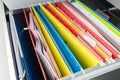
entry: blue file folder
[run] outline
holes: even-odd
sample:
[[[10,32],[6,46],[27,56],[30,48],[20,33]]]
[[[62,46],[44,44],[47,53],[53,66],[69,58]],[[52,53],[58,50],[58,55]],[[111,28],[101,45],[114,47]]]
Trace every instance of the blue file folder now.
[[[46,23],[46,27],[49,31],[53,37],[57,44],[61,50],[66,59],[70,66],[73,72],[77,72],[81,70],[81,66],[73,55],[72,53],[63,40],[57,32],[53,27],[51,23],[50,23],[46,17],[42,12],[38,6],[35,7],[36,10],[39,15],[39,18],[40,16],[43,21],[45,25]]]
[[[22,18],[21,20],[20,17],[16,16],[14,16],[14,19],[18,35],[18,36],[20,40],[21,47],[23,52],[24,59],[26,72],[26,76],[27,80],[44,80],[44,78],[38,62],[37,58],[35,54],[35,51],[33,47],[29,33],[29,31],[27,30],[23,30],[25,27],[25,25],[23,25],[25,21],[23,20],[26,20]],[[22,20],[24,21],[19,21]]]

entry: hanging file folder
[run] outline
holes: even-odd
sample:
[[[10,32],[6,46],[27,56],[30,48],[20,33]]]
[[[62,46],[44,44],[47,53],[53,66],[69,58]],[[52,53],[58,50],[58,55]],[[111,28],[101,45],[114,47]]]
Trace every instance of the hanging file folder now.
[[[94,50],[98,56],[99,55],[105,62],[108,58],[109,59],[111,58],[102,50],[100,48],[95,41],[86,35],[82,32],[78,33],[79,32],[75,31],[76,30],[72,28],[72,25],[71,27],[68,23],[67,25],[68,19],[66,22],[63,18],[62,20],[62,15],[60,18],[59,14],[55,13],[57,14],[54,13],[57,12],[56,10],[55,12],[53,11],[52,10],[53,9],[54,10],[56,8],[53,8],[55,6],[50,5],[51,7],[52,8],[51,11],[53,12],[51,13],[54,14],[55,17],[59,20],[60,20],[61,23],[64,24],[65,28],[66,26],[68,30],[69,29],[76,37],[83,39],[81,40],[85,40],[83,41],[88,45],[90,45],[87,47],[91,47],[88,49],[92,48],[92,50]],[[67,9],[67,12],[65,13],[69,12],[70,13]],[[48,8],[47,7],[47,9],[48,9]],[[73,11],[72,10],[72,12],[73,12]],[[76,14],[76,16],[77,16],[77,15]],[[106,59],[105,60],[105,58],[106,58]]]
[[[83,27],[88,33],[89,31],[89,35],[90,34],[93,36],[103,45],[110,51],[112,52],[112,56],[113,58],[117,58],[118,56],[118,52],[113,48],[111,47],[113,46],[111,46],[105,41],[94,32],[92,31],[93,30],[88,27],[87,26],[84,22],[83,24],[79,19],[76,19],[76,22],[81,25],[83,25],[80,27]],[[74,4],[74,6],[75,6],[75,5]]]
[[[83,16],[77,13],[77,10],[67,2],[63,2],[62,4],[69,10],[70,10],[70,12],[78,18],[80,18],[84,20],[82,21],[86,23],[86,26],[88,24],[89,27],[92,28],[92,26],[95,26],[93,25]],[[84,39],[90,43],[93,47],[101,53],[104,57],[109,58],[111,58],[107,55],[108,54],[104,52],[104,49],[102,50],[97,43],[98,42],[96,42],[91,38],[87,35],[86,36],[83,30],[84,35],[82,35]]]
[[[91,21],[95,23],[97,27],[99,27],[101,30],[104,31],[107,35],[114,40],[114,42],[116,42],[117,44],[120,45],[120,37],[119,37],[120,32],[115,29],[114,29],[114,27],[111,26],[109,23],[102,19],[100,16],[99,16],[95,13],[85,6],[81,2],[77,1],[77,3],[79,3],[79,6],[81,6],[81,9],[84,9],[83,11],[88,11],[86,13],[82,13],[86,15],[87,14],[87,17],[89,12],[89,15],[92,15],[87,18],[92,19]],[[77,6],[78,4],[75,3]],[[103,29],[104,26],[104,29]],[[93,19],[95,19],[93,20]],[[98,23],[100,23],[98,24]],[[111,30],[113,30],[111,31]],[[74,4],[74,3],[73,3]],[[113,32],[112,31],[113,31]]]
[[[111,44],[113,44],[119,51],[120,46],[119,45],[119,41],[120,37],[119,39],[114,33],[110,33],[112,32],[108,29],[107,28],[106,26],[101,23],[100,23],[99,19],[98,21],[94,18],[95,19],[94,21],[92,16],[88,16],[91,14],[87,14],[87,12],[83,12],[83,11],[85,10],[80,11],[82,12],[84,13],[82,14],[85,14],[87,17],[88,18],[91,20],[92,23],[93,21],[96,26],[95,28],[98,29],[98,33],[99,31],[107,40],[111,42]],[[76,5],[75,4],[75,6],[76,6]],[[92,18],[91,19],[91,17],[92,17]],[[97,28],[97,26],[98,26],[98,27]],[[104,27],[104,28],[103,29],[103,27]]]
[[[108,21],[102,17],[98,18],[96,18],[100,16],[94,11],[88,7],[83,4],[81,0],[80,5],[77,1],[79,0],[74,0],[56,1],[50,0],[50,2],[45,3],[45,0],[36,1],[29,6],[29,0],[26,4],[26,6],[21,2],[24,6],[18,6],[19,10],[13,9],[15,8],[10,9],[9,15],[6,13],[9,34],[10,41],[12,41],[11,46],[12,52],[13,50],[12,58],[16,58],[17,59],[12,59],[14,64],[14,70],[17,77],[17,79],[24,80],[57,80],[61,79],[65,80],[70,79],[89,79],[94,77],[100,75],[101,72],[106,72],[108,68],[111,69],[111,68],[116,69],[114,68],[118,67],[120,55],[119,36],[115,33],[117,30],[117,34],[120,31],[115,28],[117,27],[113,25]],[[92,1],[86,0],[85,2],[87,3],[96,1],[98,0],[94,0]],[[6,5],[10,8],[12,6]],[[20,7],[24,7],[21,10]],[[105,26],[109,24],[111,26]],[[94,13],[96,14],[92,14],[91,11]],[[11,75],[10,73],[10,77],[14,75]],[[99,2],[103,1],[105,0],[102,0]],[[9,22],[10,20],[10,24],[9,26]],[[93,7],[93,4],[89,4],[92,5]],[[39,4],[36,3],[39,2]],[[31,6],[34,5],[36,6]]]
[[[20,19],[25,19],[20,17],[24,17],[22,16],[17,16],[19,15],[15,16],[14,17],[14,18],[16,26],[20,41],[22,50],[23,52],[24,59],[25,63],[26,75],[27,79],[31,80],[38,79],[46,79],[46,76],[44,75],[43,68],[41,70],[40,65],[36,56],[37,56],[37,55],[34,49],[30,38],[29,31],[28,30],[24,30],[25,26],[24,24],[20,24],[19,21],[20,23]]]
[[[31,13],[29,13],[29,21],[30,25],[29,23],[28,28],[31,30],[29,32],[32,42],[33,45],[35,50],[36,50],[39,55],[39,59],[40,59],[44,70],[46,75],[47,79],[56,80],[57,78],[57,76],[54,71],[52,66],[51,65],[48,57],[47,56],[47,52],[46,52],[43,44],[40,37],[41,37],[38,32],[32,18]],[[23,9],[26,21],[28,24],[28,18],[27,18],[25,9]]]
[[[75,58],[72,53],[66,45],[62,39],[56,31],[52,26],[50,22],[49,24],[49,22],[42,12],[40,11],[38,7],[37,6],[37,10],[39,11],[39,14],[44,21],[47,25],[46,27],[47,27],[49,31],[52,35],[57,43],[61,50],[63,55],[64,55],[67,60],[67,61],[71,68],[73,72],[77,72],[81,70],[81,66],[80,65]],[[72,59],[72,63],[71,61]],[[48,26],[49,26],[49,27],[48,28]],[[74,66],[75,65],[77,66]]]
[[[82,43],[84,43],[84,45],[85,45],[89,47],[89,49],[93,52],[95,51],[96,53],[95,54],[97,53],[97,55],[99,55],[102,58],[103,61],[106,61],[105,57],[99,53],[95,48],[92,46],[89,43],[85,41],[85,39],[84,39],[79,35],[79,33],[76,31],[64,19],[62,19],[62,17],[59,16],[58,14],[55,13],[51,8],[46,5],[45,6],[47,10],[49,10],[56,17],[56,19],[58,19],[67,29],[70,30],[71,33],[74,34],[77,38],[80,39],[80,41],[82,41]],[[92,51],[93,49],[94,51]],[[80,38],[81,38],[81,39]]]
[[[79,32],[79,34],[76,34],[76,32],[71,29],[71,30],[73,34],[76,35],[76,36],[80,34],[84,39],[89,38],[89,39],[86,40],[92,45],[96,44],[96,42],[93,39],[90,39],[89,37],[87,37],[87,35],[83,35],[85,33],[81,32],[81,30],[78,29],[77,26],[74,24],[75,23],[75,21],[73,21],[74,23],[71,22],[72,22],[67,19],[67,16],[70,16],[70,14],[69,15],[67,15],[68,13],[71,13],[67,11],[65,13],[67,13],[65,17],[62,13],[59,12],[52,4],[49,3],[48,5],[56,12],[56,14],[58,14],[61,18],[63,18],[66,22],[69,23],[70,26],[72,26],[76,31]],[[94,46],[97,47],[101,53],[105,53],[102,50],[100,50],[100,48],[98,46]],[[107,55],[105,55],[107,59],[108,58]],[[59,9],[62,9],[62,7],[60,7]],[[67,24],[65,23],[65,25]],[[91,43],[91,41],[93,42]],[[56,6],[57,6],[57,3]],[[61,10],[62,11],[62,10]],[[73,19],[74,20],[74,19]]]
[[[64,76],[70,75],[70,72],[67,66],[63,60],[55,45],[54,44],[54,43],[50,37],[43,24],[36,12],[34,8],[31,9],[33,10],[36,17],[38,21],[42,31],[47,42],[47,44],[48,44],[51,51],[56,62],[56,63],[58,66],[61,73],[62,78]]]
[[[30,11],[32,15],[32,17],[34,21],[34,23],[35,23],[40,35],[41,35],[43,42],[45,46],[46,50],[48,54],[48,56],[50,60],[51,65],[53,66],[54,70],[59,78],[60,78],[61,75],[57,65],[54,58],[53,57],[48,45],[44,37],[42,32],[36,19],[33,13],[31,8],[30,7]]]
[[[54,35],[53,37],[51,33],[47,28],[48,24],[47,26],[46,24],[42,19],[40,16],[39,17],[44,25],[44,26],[46,30],[49,34],[51,38],[59,52],[61,56],[68,68],[71,73],[72,71],[72,70],[68,62],[63,54],[63,53],[59,46],[58,42],[56,42],[56,38],[55,40]],[[38,7],[38,9],[39,9],[39,8]]]
[[[88,68],[94,66],[96,66],[99,62],[99,61],[96,57],[96,56],[92,55],[94,54],[90,52],[92,51],[90,51],[80,42],[79,42],[77,38],[72,35],[73,34],[69,32],[65,27],[60,27],[63,26],[57,19],[53,16],[41,5],[40,4],[40,8],[52,24],[54,27],[58,32],[66,43],[73,53],[79,62],[82,66],[84,68]],[[91,63],[88,61],[93,61]]]
[[[105,39],[103,39],[107,41],[107,40],[111,42],[109,44],[111,43],[111,44],[113,44],[115,48],[119,50],[120,49],[120,46],[114,42],[111,38],[108,37],[103,31],[96,27],[95,27],[99,33],[100,32],[102,34],[102,36],[105,36]],[[69,5],[75,12],[82,16],[86,19],[91,23],[91,25],[96,26],[91,21],[86,18],[85,18],[85,16],[83,16],[74,6],[71,5],[71,3],[69,4],[69,2],[64,2],[65,4]],[[103,50],[105,50],[104,48]],[[108,53],[107,51],[106,53]],[[93,29],[92,27],[91,28]],[[106,40],[106,39],[108,39]],[[94,31],[94,30],[93,31]],[[100,36],[100,35],[99,35]],[[104,37],[103,37],[104,38]]]
[[[112,31],[118,36],[120,37],[120,32],[115,29],[114,26],[115,25],[113,25],[109,22],[107,22],[107,21],[103,19],[95,13],[89,8],[82,3],[78,0],[74,0],[87,10],[96,17],[102,22],[107,26],[105,27],[107,27]]]

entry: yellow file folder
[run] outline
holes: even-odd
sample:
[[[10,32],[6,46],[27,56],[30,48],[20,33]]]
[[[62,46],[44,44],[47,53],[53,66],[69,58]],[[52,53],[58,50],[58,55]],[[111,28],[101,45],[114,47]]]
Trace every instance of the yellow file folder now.
[[[74,23],[73,23],[64,15],[58,10],[50,3],[48,4],[56,13],[57,14],[60,16],[68,23],[78,32],[79,32],[80,36],[85,37],[83,36],[88,36],[86,35],[79,29],[78,28]],[[97,44],[93,47],[98,51],[107,59],[111,58],[100,48]]]
[[[67,20],[69,19],[58,10],[50,3],[48,5],[59,15],[66,21],[70,24],[68,25],[71,25],[76,31],[80,32],[80,29],[73,23],[69,20]]]
[[[93,54],[88,48],[87,48],[74,36],[73,35],[70,31],[69,33],[69,29],[68,31],[64,26],[65,25],[61,25],[63,24],[61,23],[51,14],[43,7],[45,6],[40,5],[40,9],[41,9],[48,19],[52,24],[54,27],[58,32],[63,39],[66,43],[70,49],[73,53],[74,55],[77,59],[84,69],[87,68],[94,66],[96,66],[100,60],[94,55]]]
[[[49,57],[51,61],[52,66],[53,66],[55,71],[59,78],[61,77],[61,74],[57,65],[54,58],[53,57],[52,53],[51,52],[47,43],[41,30],[37,21],[37,20],[34,15],[32,11],[32,8],[30,8],[30,11],[32,14],[33,19],[39,32],[39,33],[41,36],[44,44],[47,52],[48,52]]]
[[[58,66],[61,73],[62,78],[64,76],[70,75],[70,72],[67,66],[63,60],[61,56],[54,43],[46,30],[41,20],[36,12],[34,8],[31,9],[34,11],[35,16],[37,19],[40,26],[42,32],[44,36],[51,51],[56,62],[56,63]]]

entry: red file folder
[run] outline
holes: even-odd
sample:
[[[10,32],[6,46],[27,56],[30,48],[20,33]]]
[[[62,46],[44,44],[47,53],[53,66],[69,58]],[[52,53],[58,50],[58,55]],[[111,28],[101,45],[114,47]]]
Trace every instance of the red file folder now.
[[[106,60],[104,56],[100,53],[92,46],[86,41],[85,41],[86,40],[82,38],[77,31],[73,28],[61,17],[57,14],[47,5],[45,5],[46,9],[52,13],[50,14],[52,14],[66,27],[69,31],[70,29],[70,32],[76,36],[78,39],[78,37],[82,39],[83,42],[84,40],[85,44],[89,46],[89,48],[93,50],[96,54],[100,56],[100,57],[105,63]]]
[[[86,23],[83,23],[75,16],[67,9],[59,2],[58,3],[57,1],[56,6],[60,9],[73,20],[75,20],[79,25],[85,29],[85,31],[89,32],[91,35],[92,35],[103,45],[110,51],[112,52],[112,56],[113,58],[117,58],[119,53],[108,44],[101,38],[90,29],[84,24]]]

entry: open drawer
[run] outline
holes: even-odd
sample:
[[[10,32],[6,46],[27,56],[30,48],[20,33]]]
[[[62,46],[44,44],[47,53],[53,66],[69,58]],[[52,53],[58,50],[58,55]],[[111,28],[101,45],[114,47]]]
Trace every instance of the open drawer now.
[[[3,57],[4,56],[0,56],[2,60],[0,60],[0,61],[4,61],[5,65],[2,65],[2,62],[0,62],[0,67],[3,67],[1,68],[0,69],[0,74],[1,74],[0,77],[1,80],[15,80],[19,79],[20,76],[18,74],[15,60],[14,59],[13,44],[11,42],[11,36],[8,34],[13,33],[8,29],[10,29],[7,25],[6,21],[8,21],[10,20],[8,14],[8,13],[13,14],[18,9],[24,8],[32,6],[35,6],[41,4],[46,4],[46,2],[56,2],[56,0],[55,1],[53,0],[24,0],[18,1],[14,0],[8,1],[10,0],[4,0],[4,2],[1,2],[0,9],[1,10],[0,14],[3,15],[2,18],[1,23],[3,23],[2,25],[0,24],[1,31],[4,34],[1,34],[2,38],[0,42],[0,44],[3,44],[5,45],[3,46],[0,45],[0,52],[2,53],[6,53],[5,56],[4,60]],[[102,78],[99,78],[104,76],[100,76],[100,75],[105,75],[103,74],[108,73],[117,69],[119,70],[120,62],[120,58],[119,58],[115,60],[115,62],[108,64],[110,63],[105,63],[105,66],[97,66],[89,68],[85,70],[85,74],[81,72],[78,72],[62,78],[59,79],[62,80],[83,80],[92,79],[90,80],[98,79],[98,80]],[[90,7],[101,15],[105,18],[107,19],[120,28],[120,23],[119,19],[120,17],[119,13],[119,9],[113,7],[115,6],[111,5],[112,4],[106,5],[106,3],[102,5],[101,4],[103,0],[97,2],[97,0],[80,0],[84,3]],[[8,10],[4,12],[5,7],[4,7],[3,3],[7,6]],[[21,12],[18,12],[14,14],[18,14]],[[4,74],[1,72],[4,72],[5,70],[5,74]],[[22,24],[26,27],[27,25]],[[8,77],[3,77],[5,76],[10,76]],[[58,1],[63,1],[61,0],[60,0]],[[20,22],[25,22],[23,21],[22,21]],[[1,26],[5,26],[3,27],[1,27]],[[117,73],[116,73],[114,74],[119,74]]]

